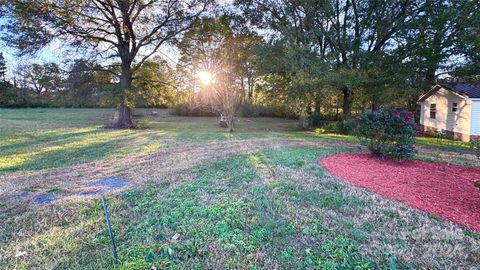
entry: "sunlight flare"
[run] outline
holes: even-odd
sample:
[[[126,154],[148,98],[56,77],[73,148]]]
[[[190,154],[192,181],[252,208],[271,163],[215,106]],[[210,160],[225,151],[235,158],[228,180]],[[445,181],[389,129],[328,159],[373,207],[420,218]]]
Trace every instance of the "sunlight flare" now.
[[[208,85],[212,84],[213,80],[213,74],[210,72],[206,71],[202,71],[200,72],[199,72],[198,76],[200,80],[203,85]]]

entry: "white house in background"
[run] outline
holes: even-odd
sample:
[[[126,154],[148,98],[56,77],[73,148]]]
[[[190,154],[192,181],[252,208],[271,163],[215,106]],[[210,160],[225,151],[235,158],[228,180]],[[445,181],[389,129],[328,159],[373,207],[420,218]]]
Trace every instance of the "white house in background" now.
[[[443,83],[435,85],[425,94],[420,97],[419,101],[421,110],[420,119],[420,125],[424,127],[426,132],[446,131],[448,135],[458,140],[467,141],[475,137],[480,136],[480,84],[452,83]]]

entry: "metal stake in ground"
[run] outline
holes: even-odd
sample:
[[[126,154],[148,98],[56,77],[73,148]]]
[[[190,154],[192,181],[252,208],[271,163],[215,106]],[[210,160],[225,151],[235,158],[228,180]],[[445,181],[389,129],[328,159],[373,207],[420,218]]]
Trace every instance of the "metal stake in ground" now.
[[[103,193],[102,192],[101,196],[103,204],[104,212],[107,225],[109,233],[111,240],[112,250],[115,264],[118,264],[118,260],[116,248],[114,235],[112,229],[107,206],[106,200]]]

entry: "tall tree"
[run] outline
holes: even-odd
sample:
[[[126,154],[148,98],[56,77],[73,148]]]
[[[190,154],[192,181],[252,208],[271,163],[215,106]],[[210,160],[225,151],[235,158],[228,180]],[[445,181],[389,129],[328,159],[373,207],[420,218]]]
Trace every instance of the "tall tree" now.
[[[247,21],[244,17],[229,11],[225,11],[223,15],[229,22],[230,28],[232,29],[235,41],[232,48],[234,54],[235,72],[238,76],[241,84],[242,92],[242,102],[245,102],[247,98],[251,101],[253,101],[254,90],[255,84],[258,78],[256,69],[253,63],[253,50],[264,42],[261,36],[253,30],[251,28]]]
[[[6,80],[5,76],[7,68],[6,66],[6,62],[3,56],[3,52],[0,52],[0,106],[10,106],[14,104],[15,102],[15,88],[7,81]]]
[[[11,0],[3,4],[3,9],[7,16],[6,24],[7,34],[4,38],[19,49],[22,53],[31,52],[37,50],[55,39],[60,39],[74,46],[87,46],[94,49],[99,55],[119,59],[121,64],[120,87],[120,103],[118,107],[118,118],[113,127],[118,128],[130,128],[135,127],[131,117],[132,104],[129,100],[128,92],[132,87],[132,81],[135,73],[147,59],[156,53],[162,45],[171,44],[184,32],[190,28],[192,24],[207,8],[211,0],[59,0],[55,1],[47,0]]]
[[[259,75],[263,76],[261,83],[262,88],[268,97],[273,100],[277,100],[282,105],[288,105],[293,108],[295,113],[303,115],[311,113],[314,106],[315,109],[314,113],[319,115],[320,109],[320,102],[326,92],[322,83],[319,79],[326,73],[326,66],[324,61],[311,51],[309,47],[300,45],[287,38],[283,38],[258,47],[254,51],[253,62]]]
[[[136,103],[145,106],[170,106],[174,104],[178,86],[178,82],[174,71],[167,62],[161,59],[155,59],[155,61],[151,60],[146,61],[139,69],[136,74],[136,79],[134,82],[133,87]]]
[[[235,111],[241,99],[243,89],[241,88],[243,77],[239,76],[239,60],[237,39],[230,25],[228,17],[220,17],[214,18],[208,17],[204,17],[195,24],[187,33],[182,41],[180,46],[181,52],[180,64],[187,69],[193,80],[199,80],[203,82],[197,90],[199,90],[199,99],[213,111],[227,117],[228,126],[232,132],[233,130]]]
[[[65,80],[65,87],[64,96],[66,104],[67,105],[78,107],[93,107],[97,105],[103,91],[104,90],[111,87],[113,77],[110,72],[94,61],[83,59],[75,59],[69,68],[68,75]]]
[[[328,81],[343,93],[343,120],[349,120],[352,105],[353,89],[363,87],[364,74],[356,72],[360,69],[367,68],[374,63],[373,59],[395,47],[394,40],[399,32],[414,18],[420,14],[423,1],[402,0],[398,1],[362,1],[352,0],[306,1],[270,0],[236,0],[237,4],[250,19],[251,23],[263,28],[269,28],[273,33],[273,39],[283,38],[288,40],[293,47],[306,48],[329,65],[330,72],[326,75],[331,75]]]
[[[478,28],[480,4],[478,1],[432,0],[421,5],[421,13],[411,18],[409,23],[396,35],[397,48],[389,55],[388,64],[381,67],[395,73],[397,81],[403,86],[399,89],[408,109],[417,110],[417,103],[419,96],[430,89],[439,78],[451,75],[453,70],[459,67],[463,67],[469,63],[475,63],[475,59],[468,56],[475,55],[475,51],[471,45],[470,41],[478,40]]]
[[[28,65],[24,71],[23,78],[26,82],[29,88],[39,97],[43,95],[48,92],[53,93],[60,89],[63,83],[62,80],[62,72],[58,64],[54,63],[46,63],[44,64],[36,64]]]
[[[179,46],[181,55],[179,61],[179,67],[188,71],[193,79],[197,79],[199,72],[206,71],[213,73],[222,72],[222,66],[233,61],[233,57],[234,53],[232,49],[233,45],[233,32],[229,25],[229,21],[224,17],[215,18],[209,17],[203,17],[195,23],[193,27],[186,33]]]
[[[461,11],[459,18],[454,26],[456,30],[455,33],[455,45],[453,50],[456,55],[460,55],[464,61],[456,61],[457,64],[461,62],[461,65],[455,65],[453,75],[457,77],[466,77],[478,83],[480,75],[480,2],[476,1],[459,1],[452,9]]]

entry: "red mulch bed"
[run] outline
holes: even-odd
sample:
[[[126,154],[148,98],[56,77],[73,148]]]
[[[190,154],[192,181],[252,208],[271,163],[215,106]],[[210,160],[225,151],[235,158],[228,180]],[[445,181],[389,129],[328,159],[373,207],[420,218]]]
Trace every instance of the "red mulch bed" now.
[[[480,233],[480,189],[475,184],[480,185],[480,168],[472,168],[460,166],[451,166],[444,164],[423,162],[418,160],[407,161],[400,163],[390,160],[384,160],[368,154],[342,154],[319,159],[319,164],[325,167],[328,172],[354,184],[371,190],[386,197],[396,199],[426,212],[450,221],[464,225]]]

